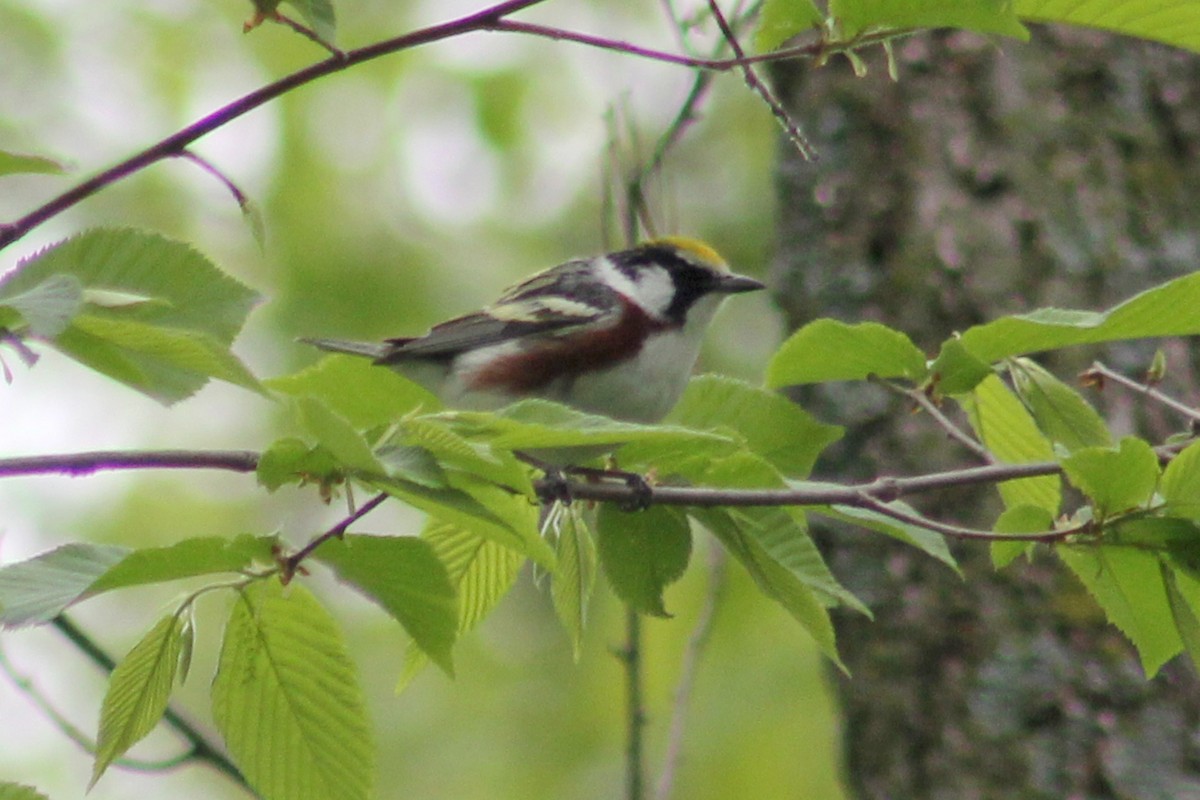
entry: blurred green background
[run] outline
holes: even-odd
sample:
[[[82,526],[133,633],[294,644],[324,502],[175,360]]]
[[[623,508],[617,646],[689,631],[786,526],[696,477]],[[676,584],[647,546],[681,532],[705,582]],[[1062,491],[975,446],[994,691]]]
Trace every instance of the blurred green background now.
[[[300,89],[203,139],[194,147],[257,203],[268,232],[261,248],[221,183],[185,161],[163,162],[101,192],[0,254],[0,269],[74,232],[97,225],[136,226],[186,240],[265,297],[235,349],[261,377],[286,373],[316,359],[295,336],[376,337],[417,333],[442,317],[472,309],[527,272],[614,244],[605,233],[606,154],[615,146],[627,167],[646,157],[690,89],[693,75],[684,69],[549,41],[492,33],[458,38],[372,62]],[[396,624],[317,574],[311,581],[348,627],[352,654],[361,669],[380,746],[380,798],[616,798],[623,795],[623,671],[611,651],[623,640],[623,612],[600,582],[584,653],[576,664],[544,588],[527,573],[490,619],[456,648],[457,679],[429,670],[398,696],[393,692],[403,661],[404,637]],[[0,0],[0,150],[49,155],[72,168],[64,177],[22,176],[0,178],[0,220],[14,219],[72,184],[269,81],[325,57],[319,48],[276,24],[242,35],[251,6],[235,0]],[[673,797],[685,798],[836,798],[837,719],[824,685],[824,668],[805,634],[731,565],[693,691]],[[340,517],[307,491],[286,489],[268,497],[243,475],[149,474],[7,480],[0,487],[0,559],[11,562],[67,541],[85,539],[133,545],[174,541],[188,535],[276,531],[298,542]],[[0,392],[0,456],[110,448],[260,448],[291,429],[270,402],[227,386],[214,386],[167,410],[48,351],[32,370],[5,356],[16,375]],[[763,276],[771,254],[776,130],[768,112],[734,75],[721,76],[650,189],[659,233],[681,232],[707,239],[740,271]],[[701,537],[688,575],[666,595],[673,619],[647,621],[644,630],[649,781],[658,781],[684,649],[709,591],[709,542]],[[90,762],[10,680],[0,680],[0,778],[30,783],[56,798],[82,797]],[[51,631],[5,633],[0,644],[12,664],[85,731],[93,731],[103,689],[101,676]],[[521,14],[526,19],[675,51],[681,46],[660,2],[558,1]],[[769,298],[754,296],[729,304],[710,336],[701,367],[754,380],[784,331]],[[477,9],[481,2],[340,2],[338,45],[352,48]],[[83,606],[78,617],[114,653],[129,647],[173,594],[140,589]],[[158,775],[111,771],[88,796],[102,800],[146,792],[175,797],[239,797],[241,792],[201,767]],[[178,702],[203,725],[224,604],[215,598],[203,604],[196,667]],[[418,514],[394,508],[370,517],[368,531],[411,535],[421,528]],[[169,736],[157,734],[133,753],[161,758],[178,750]],[[707,53],[712,33],[691,32],[687,45]],[[702,5],[678,3],[681,17]]]

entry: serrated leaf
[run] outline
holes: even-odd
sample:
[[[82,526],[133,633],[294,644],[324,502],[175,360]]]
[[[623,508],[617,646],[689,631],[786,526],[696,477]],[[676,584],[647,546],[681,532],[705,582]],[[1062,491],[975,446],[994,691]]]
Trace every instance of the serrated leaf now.
[[[1028,354],[1082,344],[1091,344],[1119,340],[1200,334],[1200,273],[1192,273],[1141,293],[1105,312],[1082,311],[1047,308],[1024,314],[1000,318],[969,329],[961,334],[961,342],[976,358],[989,363],[1011,356]]]
[[[1000,462],[1015,464],[1052,460],[1054,455],[1052,445],[1038,429],[1032,417],[1020,401],[997,376],[991,375],[977,385],[972,393],[957,398],[967,412],[971,426],[980,440]],[[1052,516],[1057,515],[1061,500],[1061,481],[1056,475],[1045,476],[1006,481],[997,487],[1006,507],[1033,505],[1043,508]]]
[[[732,429],[741,437],[752,452],[768,461],[785,475],[792,477],[807,477],[820,453],[829,445],[841,438],[843,428],[819,422],[798,405],[775,392],[767,391],[738,380],[714,375],[706,375],[692,379],[680,402],[668,417],[668,421],[689,429],[721,431]]]
[[[552,578],[551,595],[556,614],[571,640],[574,658],[577,662],[581,656],[583,636],[586,625],[589,602],[594,586],[598,556],[595,542],[578,503],[567,506],[556,505],[557,516],[553,516],[553,530],[555,537],[557,570]]]
[[[843,672],[847,671],[837,652],[835,632],[826,607],[817,597],[796,575],[770,556],[754,538],[746,533],[744,527],[732,519],[725,509],[694,509],[690,512],[719,540],[724,548],[740,562],[766,596],[779,602],[809,634],[822,653],[837,665]]]
[[[853,325],[831,319],[820,319],[807,324],[789,337],[776,352],[767,367],[766,384],[770,389],[792,385],[833,381],[864,380],[870,376],[885,378],[907,378],[915,382],[922,380],[926,371],[924,355],[905,334],[877,323],[867,322]]]
[[[382,369],[361,358],[333,354],[325,357],[312,366],[295,373],[268,379],[263,383],[271,390],[294,397],[311,396],[320,400],[358,429],[367,429],[390,423],[417,411],[438,411],[442,406],[435,396],[415,383],[388,369]]]
[[[416,644],[449,674],[453,674],[451,652],[458,626],[457,596],[446,569],[427,541],[413,537],[347,535],[341,540],[328,540],[315,553],[316,558],[333,568],[339,579],[353,586],[377,603],[403,626]]]
[[[0,307],[6,307],[16,311],[34,336],[51,339],[66,329],[83,305],[83,289],[78,279],[71,275],[60,274],[51,276],[30,289],[0,301]]]
[[[480,478],[517,491],[531,499],[534,495],[528,468],[517,459],[510,451],[494,449],[481,443],[470,441],[459,435],[445,421],[425,416],[407,419],[400,426],[398,438],[407,445],[419,447],[435,456],[440,467],[466,471]]]
[[[372,794],[375,775],[374,752],[362,692],[336,622],[304,587],[293,583],[285,592],[276,579],[256,582],[239,592],[226,628],[212,690],[213,718],[236,764],[254,789],[271,800],[367,800]]]
[[[868,30],[883,28],[907,29],[922,28],[958,28],[985,34],[1001,34],[1027,41],[1029,34],[1014,12],[1010,0],[956,0],[949,2],[942,0],[829,0],[829,15],[839,20],[845,34],[850,36]]]
[[[378,459],[365,439],[347,420],[320,400],[309,395],[294,399],[295,412],[299,425],[336,459],[341,467],[363,473],[382,476],[387,474],[385,467]]]
[[[258,297],[187,245],[136,230],[92,230],[43,250],[0,279],[0,303],[29,291],[54,275],[72,275],[87,292],[94,290],[123,293],[146,299],[142,302],[114,306],[89,303],[51,343],[68,355],[167,404],[191,395],[213,376],[257,390],[257,381],[227,349]]]
[[[1019,504],[1007,508],[994,523],[993,530],[999,534],[1033,533],[1054,530],[1054,519],[1046,509],[1035,505]],[[1029,541],[993,541],[990,550],[994,568],[998,570],[1006,566],[1021,555],[1027,553],[1031,545]]]
[[[599,559],[609,583],[618,597],[630,607],[640,613],[664,617],[670,616],[663,603],[663,591],[667,586],[680,578],[685,570],[691,554],[691,533],[686,517],[676,509],[660,506],[633,513],[622,512],[610,503],[600,507],[597,524],[597,540]]]
[[[774,49],[792,37],[806,31],[822,25],[823,16],[811,0],[766,0],[759,15],[759,21],[755,36],[755,46],[761,53]]]
[[[1014,0],[1013,8],[1020,17],[1032,22],[1064,23],[1097,28],[1157,41],[1200,53],[1200,8],[1191,0],[1107,0],[1101,3],[1081,3],[1076,0]]]
[[[1194,669],[1200,671],[1200,618],[1196,615],[1200,606],[1200,583],[1186,573],[1177,572],[1162,564],[1161,568],[1174,623],[1185,650],[1192,661]]]
[[[203,537],[184,540],[171,545],[133,550],[103,573],[81,593],[80,600],[111,590],[213,574],[241,572],[255,565],[270,565],[274,559],[274,550],[278,542],[277,536],[261,536],[241,535],[233,538],[219,537]]]
[[[1070,482],[1090,499],[1096,508],[1097,517],[1104,518],[1144,506],[1155,490],[1159,479],[1158,458],[1149,444],[1132,436],[1121,440],[1118,448],[1085,448],[1072,453],[1062,461],[1064,473]]]
[[[111,763],[148,734],[155,727],[165,711],[174,682],[181,652],[183,622],[177,615],[170,615],[160,620],[131,650],[112,672],[101,710],[95,757],[89,788],[94,785]]]
[[[516,579],[525,560],[523,555],[475,532],[435,520],[428,524],[421,537],[432,546],[435,553],[445,566],[450,580],[458,596],[458,631],[460,635],[474,628],[509,591]],[[396,689],[401,692],[426,664],[426,655],[415,646],[406,652],[405,665]]]
[[[0,626],[13,627],[47,622],[60,614],[103,574],[128,554],[128,549],[116,546],[75,543],[65,545],[27,560],[0,568]]]
[[[1151,678],[1163,664],[1181,650],[1182,642],[1174,626],[1173,617],[1157,556],[1134,548],[1089,546],[1083,547],[1061,546],[1055,549],[1059,556],[1077,576],[1104,610],[1109,620],[1119,628],[1136,647],[1147,678]]]
[[[1080,394],[1032,360],[1025,358],[1016,358],[1009,361],[1008,369],[1015,389],[1032,415],[1040,430],[1052,441],[1071,451],[1087,447],[1110,447],[1113,442],[1106,422]]]
[[[1163,471],[1160,490],[1169,513],[1195,521],[1200,523],[1200,441],[1189,445],[1177,454]]]
[[[62,163],[43,156],[16,153],[0,150],[0,176],[16,174],[52,174],[57,175],[66,173],[66,168]]]

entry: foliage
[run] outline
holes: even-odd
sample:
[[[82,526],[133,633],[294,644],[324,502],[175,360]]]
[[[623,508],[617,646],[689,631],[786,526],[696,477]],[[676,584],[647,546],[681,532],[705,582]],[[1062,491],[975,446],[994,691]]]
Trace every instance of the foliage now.
[[[289,551],[273,533],[193,537],[159,548],[72,543],[0,569],[0,626],[47,624],[77,604],[109,592],[188,579],[192,588],[152,625],[113,670],[101,708],[92,783],[159,723],[175,685],[187,675],[196,633],[193,606],[201,595],[221,594],[229,603],[211,694],[213,718],[242,776],[264,798],[356,798],[372,796],[375,756],[364,696],[338,622],[311,590],[308,567],[318,562],[397,622],[411,641],[402,686],[430,659],[450,675],[455,643],[497,607],[527,561],[548,578],[551,603],[578,660],[599,573],[621,601],[643,615],[670,617],[665,593],[688,569],[696,536],[711,533],[762,592],[802,626],[826,657],[840,665],[830,608],[870,613],[829,568],[807,529],[809,513],[835,518],[897,539],[955,569],[946,537],[988,541],[998,568],[1043,549],[1062,561],[1133,644],[1148,677],[1183,651],[1200,665],[1200,442],[1155,443],[1116,434],[1085,396],[1032,356],[1111,341],[1200,335],[1200,276],[1190,275],[1156,286],[1104,312],[1053,308],[995,319],[948,337],[929,358],[905,333],[877,324],[816,320],[790,336],[771,357],[764,385],[710,375],[698,376],[662,426],[620,422],[539,400],[526,400],[494,413],[445,410],[429,393],[395,374],[340,355],[263,382],[230,349],[258,296],[186,243],[129,228],[89,229],[31,255],[0,280],[0,336],[27,362],[45,345],[166,405],[190,397],[212,377],[273,398],[288,411],[290,430],[262,449],[255,477],[266,492],[313,485],[324,501],[357,488],[402,501],[429,516],[421,536],[348,534],[358,511],[299,551]],[[780,394],[791,386],[833,382],[882,382],[907,396],[989,461],[1003,511],[987,532],[926,519],[900,498],[915,485],[881,481],[865,486],[836,486],[807,480],[820,455],[843,435]],[[1024,21],[1048,20],[1103,27],[1197,49],[1200,18],[1192,3],[1150,16],[1151,0],[1090,4],[1020,1],[832,0],[825,15],[808,0],[767,1],[758,45],[766,50],[818,28],[817,59],[935,26],[1025,37]],[[567,454],[614,452],[624,470],[653,476],[648,510],[626,511],[607,501],[592,515],[580,500],[637,500],[637,489],[612,480],[566,484],[574,503],[539,512],[555,485],[526,466],[528,452]],[[333,5],[310,0],[292,3],[308,26],[290,23],[335,53],[312,77],[383,54],[336,51]],[[531,3],[513,3],[390,45],[393,51],[469,30],[500,30],[507,15]],[[61,173],[53,159],[0,151],[0,175]],[[288,21],[273,3],[256,3],[253,22]],[[7,245],[41,220],[36,214],[2,230]],[[39,797],[33,789],[2,783],[0,798]],[[217,128],[255,105],[248,102],[203,123]],[[955,488],[978,477],[966,470],[928,488]],[[167,140],[151,156],[188,154]],[[254,206],[230,183],[243,210]]]

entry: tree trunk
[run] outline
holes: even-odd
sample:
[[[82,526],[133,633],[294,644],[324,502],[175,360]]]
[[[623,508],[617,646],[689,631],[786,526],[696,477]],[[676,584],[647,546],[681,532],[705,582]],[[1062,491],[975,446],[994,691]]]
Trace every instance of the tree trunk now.
[[[779,166],[782,223],[774,285],[794,328],[817,316],[880,321],[903,330],[928,351],[954,331],[998,315],[1051,305],[1100,309],[1200,264],[1200,58],[1152,44],[1066,28],[1036,30],[1032,43],[1000,42],[956,32],[915,37],[897,46],[900,81],[889,82],[880,53],[866,78],[857,79],[843,60],[818,70],[804,63],[775,72],[775,83],[821,153],[818,164],[803,163],[788,149]],[[842,654],[854,677],[841,681],[848,789],[862,798],[1200,798],[1200,689],[1190,666],[1178,659],[1147,683],[1130,644],[1108,624],[1082,588],[1047,550],[995,574],[982,545],[958,547],[966,581],[927,558],[877,536],[836,529],[820,534],[835,571],[876,612],[874,622],[847,615],[837,620]],[[874,386],[853,385],[805,393],[802,403],[851,429],[820,476],[845,478],[916,473],[971,463],[970,456]],[[970,524],[974,510],[995,502],[991,493],[937,497],[924,510]],[[1154,425],[1155,436],[1182,421],[1147,419],[1136,402],[1109,389],[1104,398],[1109,417]],[[1110,348],[1103,357],[1130,373],[1147,366],[1152,345]],[[1092,351],[1062,358],[1052,366],[1063,377],[1098,354]],[[1186,379],[1189,365],[1173,364]]]

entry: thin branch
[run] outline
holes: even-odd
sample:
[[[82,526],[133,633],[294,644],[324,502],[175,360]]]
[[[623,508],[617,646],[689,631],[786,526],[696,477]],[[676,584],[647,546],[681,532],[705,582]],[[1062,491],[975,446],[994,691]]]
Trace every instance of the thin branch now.
[[[102,471],[145,469],[215,469],[246,473],[256,471],[259,455],[251,451],[199,451],[166,450],[162,451],[97,451],[67,454],[18,457],[0,459],[0,478],[53,474],[83,476]]]
[[[341,538],[350,526],[382,504],[390,496],[385,492],[381,492],[331,528],[324,532],[314,537],[300,549],[281,561],[281,579],[285,584],[289,582],[305,559],[322,544],[332,538]]]
[[[1200,421],[1200,410],[1189,406],[1175,399],[1150,385],[1134,380],[1114,371],[1097,360],[1088,370],[1081,374],[1080,378],[1086,382],[1090,382],[1102,386],[1104,382],[1110,381],[1132,391],[1137,392],[1181,414],[1191,421]]]
[[[185,739],[190,745],[188,759],[206,763],[225,775],[256,796],[239,769],[227,758],[217,745],[210,742],[195,726],[169,705],[163,713],[163,721]],[[64,615],[60,615],[51,622],[70,642],[94,663],[106,672],[111,673],[116,666],[116,661],[109,655],[84,632]]]
[[[0,226],[0,250],[17,241],[34,228],[107,187],[163,159],[180,155],[196,140],[286,93],[317,79],[386,55],[474,31],[493,30],[504,17],[546,0],[507,0],[472,14],[395,37],[327,59],[295,72],[245,95],[119,163],[76,185],[15,221]]]
[[[625,669],[626,683],[626,800],[644,800],[644,730],[646,718],[644,708],[641,662],[641,620],[636,610],[627,606],[625,619],[626,643],[618,654]]]
[[[222,183],[231,194],[240,207],[244,208],[249,200],[242,190],[218,168],[206,159],[190,150],[184,150],[175,156],[192,162]]]
[[[712,547],[709,551],[709,579],[703,607],[688,641],[683,659],[681,673],[674,697],[666,755],[655,793],[656,800],[669,800],[674,790],[675,780],[682,755],[688,708],[694,688],[696,670],[711,635],[725,580],[728,553],[723,547]]]
[[[995,459],[988,449],[974,437],[962,429],[945,415],[934,401],[921,388],[911,388],[899,385],[891,381],[879,379],[875,381],[894,393],[911,401],[923,410],[954,440],[974,454],[987,464],[995,463]]]
[[[769,86],[760,80],[752,65],[747,59],[734,31],[725,17],[716,0],[708,0],[708,6],[722,33],[735,55],[747,86],[765,102],[801,157],[807,161],[816,161],[816,152],[799,125],[786,110]]]
[[[934,520],[917,513],[898,508],[868,495],[862,495],[857,506],[875,511],[898,521],[938,533],[948,537],[964,540],[1003,541],[1022,541],[1046,543],[1061,541],[1074,535],[1092,530],[1094,526],[1089,522],[1067,528],[1048,531],[1004,533],[967,528]]]

